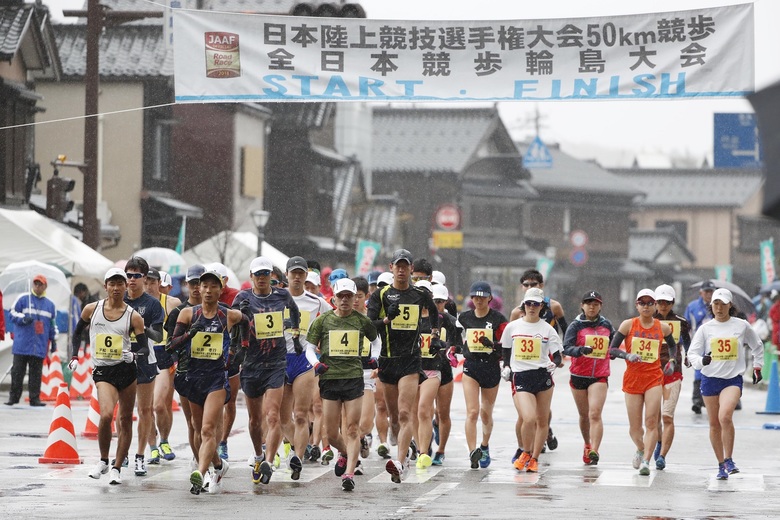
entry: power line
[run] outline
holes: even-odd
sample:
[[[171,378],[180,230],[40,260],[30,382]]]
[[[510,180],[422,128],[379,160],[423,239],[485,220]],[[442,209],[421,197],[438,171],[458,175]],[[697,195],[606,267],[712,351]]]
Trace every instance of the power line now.
[[[55,123],[71,121],[84,120],[88,118],[108,115],[112,115],[132,112],[163,107],[175,105],[177,103],[167,103],[163,104],[119,110],[106,112],[102,112],[95,114],[71,117],[23,124],[0,127],[1,130],[20,128]]]

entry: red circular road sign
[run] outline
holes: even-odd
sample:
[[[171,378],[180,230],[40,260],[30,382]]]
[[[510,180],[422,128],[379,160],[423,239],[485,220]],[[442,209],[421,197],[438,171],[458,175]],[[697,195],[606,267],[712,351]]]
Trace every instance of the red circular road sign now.
[[[442,204],[437,210],[435,216],[435,222],[437,227],[442,230],[453,231],[459,229],[461,221],[461,217],[459,208],[452,204]]]

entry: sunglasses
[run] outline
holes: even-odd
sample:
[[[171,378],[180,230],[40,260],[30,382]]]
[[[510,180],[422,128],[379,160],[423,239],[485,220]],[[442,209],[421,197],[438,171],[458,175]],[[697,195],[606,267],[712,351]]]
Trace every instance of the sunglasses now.
[[[270,270],[260,270],[254,272],[253,275],[257,277],[264,276],[270,276],[272,271]]]
[[[654,301],[649,301],[646,300],[642,301],[637,301],[636,304],[640,306],[646,307],[650,307],[655,305],[657,303]]]
[[[140,273],[125,273],[128,279],[140,279],[144,277],[144,274]]]
[[[542,302],[531,301],[527,301],[523,303],[524,306],[535,307],[540,307],[542,304]]]
[[[537,282],[523,282],[521,285],[524,287],[528,288],[532,287],[536,287],[540,284]]]

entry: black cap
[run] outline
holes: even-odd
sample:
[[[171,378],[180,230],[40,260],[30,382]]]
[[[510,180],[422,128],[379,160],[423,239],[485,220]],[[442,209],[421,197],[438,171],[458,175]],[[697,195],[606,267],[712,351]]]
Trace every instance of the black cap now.
[[[714,291],[716,288],[715,284],[710,280],[705,280],[707,281],[702,282],[700,289],[706,291]]]
[[[289,272],[293,270],[299,269],[308,272],[308,266],[307,262],[303,257],[299,256],[294,256],[289,259],[286,265],[286,271]]]
[[[159,272],[156,268],[152,267],[150,267],[147,276],[148,279],[157,280],[161,280],[161,276]]]
[[[582,303],[589,301],[595,300],[599,302],[599,303],[603,303],[603,300],[601,294],[596,291],[590,291],[586,293],[585,293],[582,298]]]
[[[201,264],[194,264],[188,268],[185,277],[185,282],[195,281],[199,280],[200,276],[205,272],[205,266]]]
[[[413,263],[413,259],[411,254],[408,250],[404,249],[399,249],[394,251],[391,262],[391,264],[395,264],[400,261],[405,261],[412,265]]]
[[[488,282],[482,281],[477,281],[472,284],[470,290],[470,296],[488,297],[492,296],[492,291],[490,286]]]

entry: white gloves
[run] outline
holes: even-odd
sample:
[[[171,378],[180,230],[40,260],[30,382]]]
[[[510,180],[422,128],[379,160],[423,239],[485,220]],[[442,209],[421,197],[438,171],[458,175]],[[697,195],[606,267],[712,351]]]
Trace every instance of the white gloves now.
[[[127,363],[131,363],[135,361],[135,354],[131,351],[123,351],[121,361]]]
[[[501,372],[501,376],[504,381],[510,381],[512,377],[512,374],[511,367],[507,366],[505,366]]]

